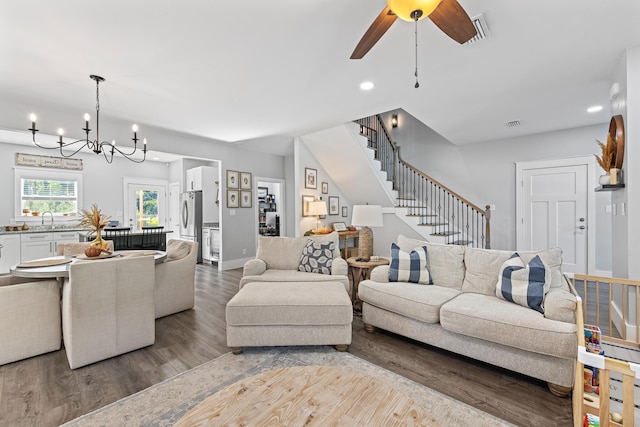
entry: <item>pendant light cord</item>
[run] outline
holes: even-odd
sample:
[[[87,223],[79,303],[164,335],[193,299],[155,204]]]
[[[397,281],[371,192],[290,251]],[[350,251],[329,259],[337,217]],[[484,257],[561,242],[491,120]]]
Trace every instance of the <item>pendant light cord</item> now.
[[[416,80],[415,84],[415,88],[419,88],[418,75],[418,21],[418,17],[417,15],[414,19],[415,27],[415,76]]]

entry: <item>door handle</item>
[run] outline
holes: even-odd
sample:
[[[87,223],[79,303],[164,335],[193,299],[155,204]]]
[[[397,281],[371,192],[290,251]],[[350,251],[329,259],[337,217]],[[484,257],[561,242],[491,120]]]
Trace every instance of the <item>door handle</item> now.
[[[586,227],[583,225],[582,225],[578,227],[579,229],[584,230]]]

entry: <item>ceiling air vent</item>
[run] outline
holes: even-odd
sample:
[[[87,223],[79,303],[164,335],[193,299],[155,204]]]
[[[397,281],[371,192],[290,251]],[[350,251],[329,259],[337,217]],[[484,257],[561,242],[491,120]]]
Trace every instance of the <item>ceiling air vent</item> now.
[[[478,41],[482,40],[491,35],[484,17],[483,14],[479,14],[471,19],[477,31],[477,35],[472,38],[473,39],[468,40],[465,44],[472,44]]]
[[[521,122],[518,120],[514,120],[512,121],[506,122],[506,126],[510,128],[517,127],[521,125]]]

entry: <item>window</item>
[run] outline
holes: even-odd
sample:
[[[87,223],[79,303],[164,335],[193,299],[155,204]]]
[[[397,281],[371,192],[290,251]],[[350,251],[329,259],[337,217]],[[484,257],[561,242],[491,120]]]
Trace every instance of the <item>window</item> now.
[[[50,170],[24,169],[16,168],[14,178],[16,187],[16,217],[26,217],[36,213],[51,212],[56,216],[64,216],[77,214],[80,201],[82,176],[80,173],[51,171]]]

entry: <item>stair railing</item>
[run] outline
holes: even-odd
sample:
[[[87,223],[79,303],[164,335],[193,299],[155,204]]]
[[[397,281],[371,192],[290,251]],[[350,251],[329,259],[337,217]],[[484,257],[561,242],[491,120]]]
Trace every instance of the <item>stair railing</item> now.
[[[380,161],[382,170],[387,173],[387,179],[393,183],[393,189],[398,191],[398,206],[407,208],[410,216],[420,217],[420,225],[432,226],[432,235],[448,237],[450,243],[490,249],[490,222],[491,214],[489,205],[482,209],[402,159],[399,146],[392,140],[380,116],[376,115],[354,121],[360,125],[360,134],[367,137],[368,145],[374,152],[375,159]]]

